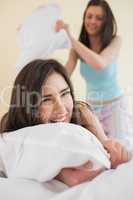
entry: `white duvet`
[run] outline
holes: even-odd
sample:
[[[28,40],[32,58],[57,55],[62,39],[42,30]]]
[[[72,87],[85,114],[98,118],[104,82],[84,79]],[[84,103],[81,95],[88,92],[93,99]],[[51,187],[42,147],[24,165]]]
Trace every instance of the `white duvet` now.
[[[87,182],[71,188],[56,180],[54,178],[61,168],[65,167],[76,166],[82,164],[88,160],[92,160],[95,164],[95,167],[103,166],[109,169],[110,165],[107,153],[104,150],[102,146],[92,134],[82,127],[76,125],[64,123],[60,123],[56,124],[51,124],[35,126],[26,128],[7,134],[2,138],[0,140],[0,149],[1,167],[8,177],[9,178],[0,178],[0,199],[5,200],[18,200],[30,200],[28,199],[37,200],[82,200],[107,200],[133,200],[133,192],[132,188],[133,184],[133,161],[120,165],[116,170],[107,170],[90,182]]]

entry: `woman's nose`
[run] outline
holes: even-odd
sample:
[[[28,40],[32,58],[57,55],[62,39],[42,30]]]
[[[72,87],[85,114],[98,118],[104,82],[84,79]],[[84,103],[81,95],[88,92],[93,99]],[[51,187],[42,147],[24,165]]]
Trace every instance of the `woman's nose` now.
[[[61,99],[57,99],[55,103],[54,109],[56,114],[62,114],[62,115],[66,114],[66,109],[64,103]]]
[[[91,23],[94,24],[96,23],[96,18],[94,17],[91,18]]]

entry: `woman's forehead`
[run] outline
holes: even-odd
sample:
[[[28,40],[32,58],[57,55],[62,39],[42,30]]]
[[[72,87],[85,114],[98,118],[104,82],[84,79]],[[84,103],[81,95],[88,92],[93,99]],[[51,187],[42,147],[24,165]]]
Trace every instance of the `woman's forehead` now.
[[[86,13],[87,14],[95,14],[101,16],[105,14],[105,12],[101,6],[91,6],[87,8]]]
[[[49,75],[43,86],[42,91],[42,93],[46,95],[48,94],[60,92],[65,89],[68,88],[69,88],[69,87],[66,81],[62,75],[56,72],[53,72],[53,73]]]

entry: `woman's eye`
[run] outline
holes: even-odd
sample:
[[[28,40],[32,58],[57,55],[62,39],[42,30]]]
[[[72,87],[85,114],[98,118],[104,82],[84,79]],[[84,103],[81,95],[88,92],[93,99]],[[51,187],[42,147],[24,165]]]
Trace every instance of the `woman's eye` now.
[[[63,95],[60,96],[66,96],[70,94],[70,91],[67,91],[61,94]]]
[[[46,102],[47,103],[51,102],[53,100],[49,98],[42,98],[41,102],[44,103]]]
[[[91,19],[93,17],[89,15],[88,14],[87,19]]]
[[[49,101],[51,100],[49,99],[43,99],[42,101],[44,102]]]
[[[97,17],[97,20],[102,21],[104,20],[104,17]]]

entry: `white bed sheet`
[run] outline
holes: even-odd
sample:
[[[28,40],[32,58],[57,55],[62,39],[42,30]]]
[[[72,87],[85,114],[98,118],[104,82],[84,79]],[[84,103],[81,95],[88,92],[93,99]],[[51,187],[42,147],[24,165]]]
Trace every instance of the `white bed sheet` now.
[[[71,188],[69,188],[63,184],[55,180],[45,183],[41,183],[34,181],[30,180],[18,179],[12,179],[0,178],[0,199],[5,200],[30,200],[28,199],[37,200],[75,200],[73,199],[80,200],[87,200],[85,199],[94,200],[128,200],[132,200],[133,198],[133,188],[132,190],[133,182],[133,175],[132,171],[133,167],[133,160],[128,163],[121,165],[115,170],[109,170],[105,172],[104,172],[92,181],[91,182],[87,182]]]
[[[28,199],[35,200],[75,200],[73,199],[80,200],[119,200],[133,200],[133,172],[132,174],[133,168],[133,159],[129,162],[121,165],[114,170],[108,170],[104,172],[100,175],[96,177],[93,181],[84,183],[74,187],[70,188],[60,182],[56,180],[52,180],[48,182],[43,182],[35,181],[35,176],[34,179],[22,178],[12,178],[0,178],[0,200],[30,200]],[[39,139],[39,135],[44,137],[44,134],[38,131],[33,134],[33,133],[38,127],[31,127],[27,128],[28,132],[23,133],[25,137],[21,137],[20,131],[22,133],[25,129],[20,130],[18,134],[11,134],[17,140],[16,135],[21,145],[21,138],[25,139],[31,135],[35,139]],[[39,126],[44,132],[43,126],[44,125]],[[49,136],[50,132],[49,131],[48,137],[53,138],[53,135]],[[21,146],[17,145],[17,150]],[[15,150],[16,154],[20,152]],[[8,146],[6,146],[7,151],[8,150]],[[35,137],[37,132],[37,138]],[[83,137],[86,137],[85,133]],[[51,170],[49,167],[47,170]],[[32,169],[33,164],[30,168]],[[2,148],[0,152],[2,153]],[[12,159],[10,156],[10,161]],[[55,126],[54,129],[55,132]],[[74,134],[71,135],[74,136]],[[13,141],[15,140],[10,140]]]

